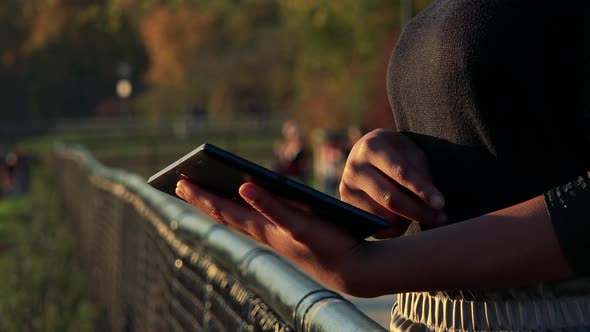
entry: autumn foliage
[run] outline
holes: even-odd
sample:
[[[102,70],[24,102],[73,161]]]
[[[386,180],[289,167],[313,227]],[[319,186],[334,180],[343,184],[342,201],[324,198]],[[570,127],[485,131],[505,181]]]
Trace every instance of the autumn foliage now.
[[[116,114],[120,103],[114,89],[117,81],[124,78],[132,82],[134,90],[125,110],[135,115],[163,119],[179,116],[197,103],[210,114],[257,113],[262,116],[276,111],[304,121],[309,126],[336,127],[351,124],[371,124],[371,118],[388,117],[388,110],[382,82],[389,54],[400,29],[398,1],[318,0],[200,0],[110,0],[98,1],[28,0],[24,1],[1,1],[0,6],[0,90],[5,95],[3,111],[0,118],[45,119]],[[429,1],[416,1],[416,11],[426,6]]]

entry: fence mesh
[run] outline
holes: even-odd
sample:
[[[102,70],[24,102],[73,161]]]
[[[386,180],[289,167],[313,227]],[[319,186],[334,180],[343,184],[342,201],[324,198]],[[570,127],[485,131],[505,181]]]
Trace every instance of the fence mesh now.
[[[78,236],[79,250],[83,266],[88,275],[90,298],[104,310],[102,331],[291,331],[297,329],[313,330],[313,324],[306,324],[310,328],[297,327],[292,318],[296,316],[296,308],[292,308],[292,313],[280,315],[247,284],[238,274],[223,267],[189,231],[170,228],[170,220],[165,220],[162,213],[139,194],[115,179],[116,177],[103,175],[113,171],[104,167],[84,154],[70,149],[62,149],[54,154],[51,164],[57,177],[58,189],[63,198],[65,220]],[[375,323],[358,312],[361,318],[361,326],[370,326],[379,329]],[[341,324],[357,331],[353,317]],[[343,317],[351,315],[343,311]]]

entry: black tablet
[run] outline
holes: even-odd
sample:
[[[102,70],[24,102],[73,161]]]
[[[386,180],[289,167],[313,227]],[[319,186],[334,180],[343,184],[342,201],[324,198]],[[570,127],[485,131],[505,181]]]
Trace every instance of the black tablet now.
[[[252,182],[283,198],[303,204],[309,211],[343,229],[355,237],[364,239],[388,227],[389,223],[381,218],[339,200],[296,181],[281,175],[210,144],[203,144],[194,150],[149,178],[148,183],[155,188],[170,195],[176,197],[175,190],[177,182],[184,178],[202,187],[231,198],[241,199],[238,192],[240,186],[246,182]]]

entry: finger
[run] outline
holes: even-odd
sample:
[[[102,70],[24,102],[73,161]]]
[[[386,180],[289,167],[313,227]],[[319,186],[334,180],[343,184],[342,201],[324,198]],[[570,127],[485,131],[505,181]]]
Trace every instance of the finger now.
[[[353,183],[363,184],[362,190],[377,203],[390,211],[403,217],[423,223],[438,225],[443,225],[446,221],[446,215],[441,211],[433,208],[416,199],[414,195],[401,190],[398,185],[394,183],[381,172],[371,165],[365,164],[361,169],[357,169],[354,174],[347,176],[355,178]]]
[[[374,200],[363,191],[359,189],[353,189],[343,183],[340,188],[340,195],[342,200],[352,205],[377,216],[389,222],[392,226],[388,229],[391,235],[389,237],[397,236],[404,234],[408,226],[411,222],[406,218],[401,216],[386,209]]]
[[[204,197],[199,195],[197,190],[188,185],[184,185],[179,182],[176,189],[176,194],[181,198],[190,204],[198,208],[202,212],[206,214],[214,220],[223,225],[228,226],[228,222],[226,220],[221,214],[221,210],[208,199]]]
[[[393,179],[402,186],[408,189],[434,209],[442,209],[444,206],[444,197],[436,187],[432,183],[430,179],[400,156],[390,154],[384,150],[381,157],[374,157],[369,161],[374,164],[381,172]]]
[[[402,186],[408,189],[420,198],[430,206],[436,209],[442,209],[444,206],[444,198],[442,194],[432,183],[428,176],[422,171],[418,169],[401,153],[397,153],[389,147],[378,141],[372,144],[379,146],[370,147],[371,152],[365,154],[368,162],[373,165],[387,176],[393,179]]]
[[[242,198],[263,215],[285,231],[292,238],[297,242],[317,245],[318,241],[325,245],[325,237],[328,236],[333,243],[346,243],[352,245],[353,241],[356,245],[358,241],[343,231],[320,220],[308,215],[304,215],[294,210],[272,194],[252,183],[245,183],[240,187],[239,192]]]
[[[227,198],[220,196],[198,187],[185,180],[180,180],[176,190],[177,195],[219,223],[250,237],[259,242],[269,244],[269,239],[277,230],[276,226],[251,207]]]

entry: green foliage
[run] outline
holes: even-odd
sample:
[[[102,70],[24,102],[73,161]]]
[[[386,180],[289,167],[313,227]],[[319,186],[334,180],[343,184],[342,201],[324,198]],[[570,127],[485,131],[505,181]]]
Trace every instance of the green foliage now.
[[[94,114],[98,103],[108,98],[115,99],[115,85],[120,76],[118,69],[121,63],[130,63],[134,70],[140,73],[147,64],[140,39],[127,18],[119,15],[108,7],[95,7],[83,9],[75,16],[66,20],[59,35],[47,41],[42,46],[32,49],[24,62],[23,74],[29,83],[28,88],[29,111],[37,118],[53,118],[61,116],[81,116]],[[129,79],[138,78],[138,74],[133,74]],[[117,15],[116,20],[112,15]]]
[[[59,198],[53,193],[50,176],[40,171],[36,173],[30,197],[4,198],[0,203],[0,272],[0,331],[93,331],[96,314],[92,306],[83,297],[83,289],[84,285],[81,272],[78,267],[74,241],[72,237],[61,222]]]
[[[237,113],[252,110],[263,112],[270,110],[283,110],[287,108],[291,91],[291,71],[293,55],[281,25],[279,7],[277,1],[239,1],[218,0],[214,1],[185,1],[175,5],[161,4],[142,18],[141,29],[152,62],[147,74],[151,90],[141,97],[138,105],[142,111],[149,113],[162,112],[181,113],[196,103],[204,105],[212,113]],[[174,104],[180,104],[173,108],[168,107]],[[172,104],[169,99],[176,99]]]
[[[132,100],[126,109],[139,111],[154,122],[178,116],[195,104],[202,104],[212,114],[257,112],[264,116],[270,112],[290,113],[294,117],[306,120],[309,126],[339,126],[360,122],[375,95],[375,80],[380,79],[395,39],[400,29],[399,1],[385,0],[360,1],[356,0],[110,0],[100,1],[40,0],[14,1],[0,2],[0,91],[6,92],[5,109],[16,109],[25,111],[0,114],[1,118],[45,119],[119,112],[121,108],[114,89],[116,82],[122,75],[118,69],[121,63],[128,63],[133,70],[128,75],[135,87]],[[414,0],[415,13],[424,8],[431,0]]]
[[[130,18],[111,2],[100,5],[86,2],[30,0],[25,2],[7,1],[0,4],[0,31],[9,33],[15,37],[0,40],[0,90],[10,97],[4,100],[4,109],[12,111],[1,113],[1,119],[53,119],[58,117],[85,116],[93,115],[101,102],[110,99],[115,99],[115,85],[120,76],[117,70],[120,63],[129,63],[133,69],[130,79],[138,82],[141,74],[147,65],[147,59],[142,42]]]
[[[283,2],[282,12],[288,32],[296,43],[298,51],[294,68],[296,94],[291,109],[294,114],[301,114],[301,118],[312,119],[312,126],[335,127],[356,123],[360,123],[370,103],[367,99],[369,95],[370,83],[386,61],[392,45],[387,41],[392,40],[399,28],[398,8],[396,2],[383,0],[365,1],[344,0],[340,1],[308,1],[292,0]]]
[[[153,60],[147,75],[152,78],[150,91],[141,98],[141,109],[150,114],[170,110],[171,103],[165,100],[181,101],[182,107],[176,106],[176,112],[184,111],[194,102],[205,104],[210,113],[243,112],[251,107],[257,112],[289,112],[294,117],[305,120],[307,126],[339,126],[359,122],[368,106],[369,84],[386,61],[391,49],[391,41],[399,28],[398,9],[396,3],[389,0],[357,1],[353,0],[335,1],[274,0],[260,1],[209,0],[205,1],[178,1],[173,4],[161,0],[152,12],[146,12],[143,21],[151,23],[142,29],[148,51]],[[192,30],[182,21],[191,18],[205,22]],[[191,45],[175,42],[174,40],[200,40]],[[163,31],[170,31],[165,39],[153,37]],[[178,48],[173,56],[160,50]],[[177,54],[190,54],[190,59],[184,59]],[[171,94],[170,87],[178,92]]]

